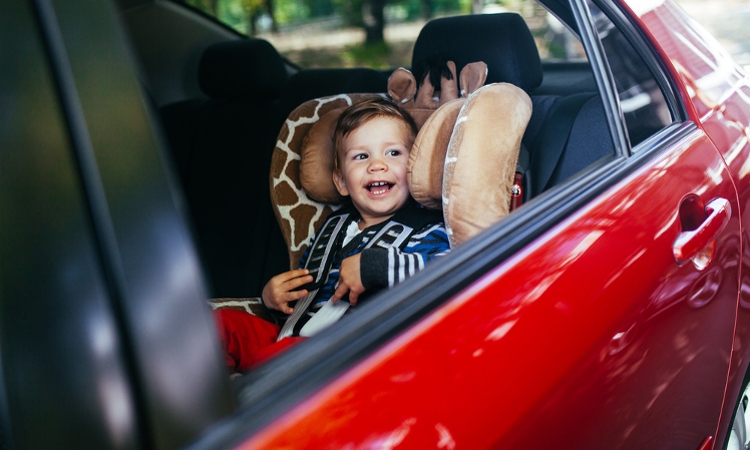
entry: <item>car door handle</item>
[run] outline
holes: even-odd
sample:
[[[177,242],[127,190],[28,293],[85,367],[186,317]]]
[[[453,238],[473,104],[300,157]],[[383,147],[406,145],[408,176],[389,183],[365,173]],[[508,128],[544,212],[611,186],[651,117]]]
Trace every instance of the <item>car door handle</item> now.
[[[731,206],[728,200],[721,198],[717,198],[710,201],[706,206],[705,211],[707,215],[706,219],[695,229],[681,232],[678,236],[673,245],[673,252],[675,260],[680,266],[694,257],[713,242],[725,228],[729,222],[731,215]]]

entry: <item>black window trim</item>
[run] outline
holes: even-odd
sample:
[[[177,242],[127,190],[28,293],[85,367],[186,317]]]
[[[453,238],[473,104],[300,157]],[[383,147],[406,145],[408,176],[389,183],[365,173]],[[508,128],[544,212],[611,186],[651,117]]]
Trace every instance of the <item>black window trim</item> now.
[[[616,144],[616,151],[619,155],[631,157],[645,151],[650,145],[651,139],[647,139],[635,146],[631,146],[625,121],[612,72],[586,0],[571,0],[574,14],[581,30],[582,42],[587,52],[603,101],[613,140]],[[657,44],[646,41],[640,29],[635,26],[632,19],[620,8],[598,0],[591,0],[613,23],[642,57],[660,88],[673,118],[672,125],[686,122],[688,117],[687,111],[661,59],[655,55],[651,46]],[[662,130],[657,135],[662,134]]]
[[[653,48],[657,43],[648,38],[637,23],[621,8],[598,0],[592,0],[615,24],[643,58],[660,87],[674,119],[677,122],[685,122],[689,117],[685,105],[677,89],[671,81],[672,77],[669,71],[659,56],[655,54]]]

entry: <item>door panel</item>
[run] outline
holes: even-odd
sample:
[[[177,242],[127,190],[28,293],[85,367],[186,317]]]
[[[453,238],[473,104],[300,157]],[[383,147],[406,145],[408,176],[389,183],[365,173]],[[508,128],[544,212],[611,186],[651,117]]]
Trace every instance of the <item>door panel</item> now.
[[[0,41],[5,45],[0,55],[0,240],[0,448],[69,448],[142,449],[143,436],[137,416],[139,409],[126,351],[101,264],[101,260],[63,111],[34,13],[24,1],[2,1],[0,5]]]
[[[734,406],[750,360],[750,295],[750,235],[748,231],[750,223],[750,150],[748,128],[750,124],[750,87],[747,80],[729,54],[699,25],[670,3],[666,3],[640,13],[641,19],[647,24],[654,38],[670,59],[680,77],[685,89],[685,95],[690,98],[695,108],[696,115],[706,133],[725,159],[737,187],[740,210],[743,225],[742,242],[743,254],[741,275],[742,279],[734,348],[726,398],[726,410],[717,434],[717,443],[723,443],[725,431],[729,429]]]

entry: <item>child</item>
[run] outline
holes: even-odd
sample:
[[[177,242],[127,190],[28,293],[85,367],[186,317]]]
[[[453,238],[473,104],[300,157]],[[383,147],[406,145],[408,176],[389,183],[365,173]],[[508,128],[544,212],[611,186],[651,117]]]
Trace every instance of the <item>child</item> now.
[[[417,272],[433,259],[450,251],[441,213],[424,209],[411,198],[407,182],[407,166],[409,155],[417,130],[412,118],[398,106],[384,99],[374,99],[351,105],[339,118],[334,135],[336,156],[333,181],[340,194],[351,198],[351,204],[332,214],[308,247],[300,263],[300,269],[285,272],[271,279],[263,290],[262,299],[267,308],[289,316],[282,328],[242,311],[222,309],[216,311],[227,364],[241,372],[304,337],[309,336],[332,324],[378,290],[392,286]]]

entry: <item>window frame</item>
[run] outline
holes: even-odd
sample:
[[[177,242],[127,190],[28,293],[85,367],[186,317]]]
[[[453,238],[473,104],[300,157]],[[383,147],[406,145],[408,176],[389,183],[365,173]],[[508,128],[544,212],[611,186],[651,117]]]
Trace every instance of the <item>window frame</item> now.
[[[655,44],[647,41],[642,30],[635,25],[635,21],[619,7],[599,0],[591,0],[609,19],[640,55],[661,90],[673,119],[672,123],[637,145],[632,146],[611,67],[586,0],[572,0],[573,12],[579,24],[586,24],[582,27],[581,38],[589,58],[600,93],[604,101],[605,112],[618,156],[630,157],[645,150],[654,148],[654,143],[664,141],[664,134],[680,127],[674,127],[688,120],[687,110],[674,85],[670,80],[669,72],[652,48]]]

